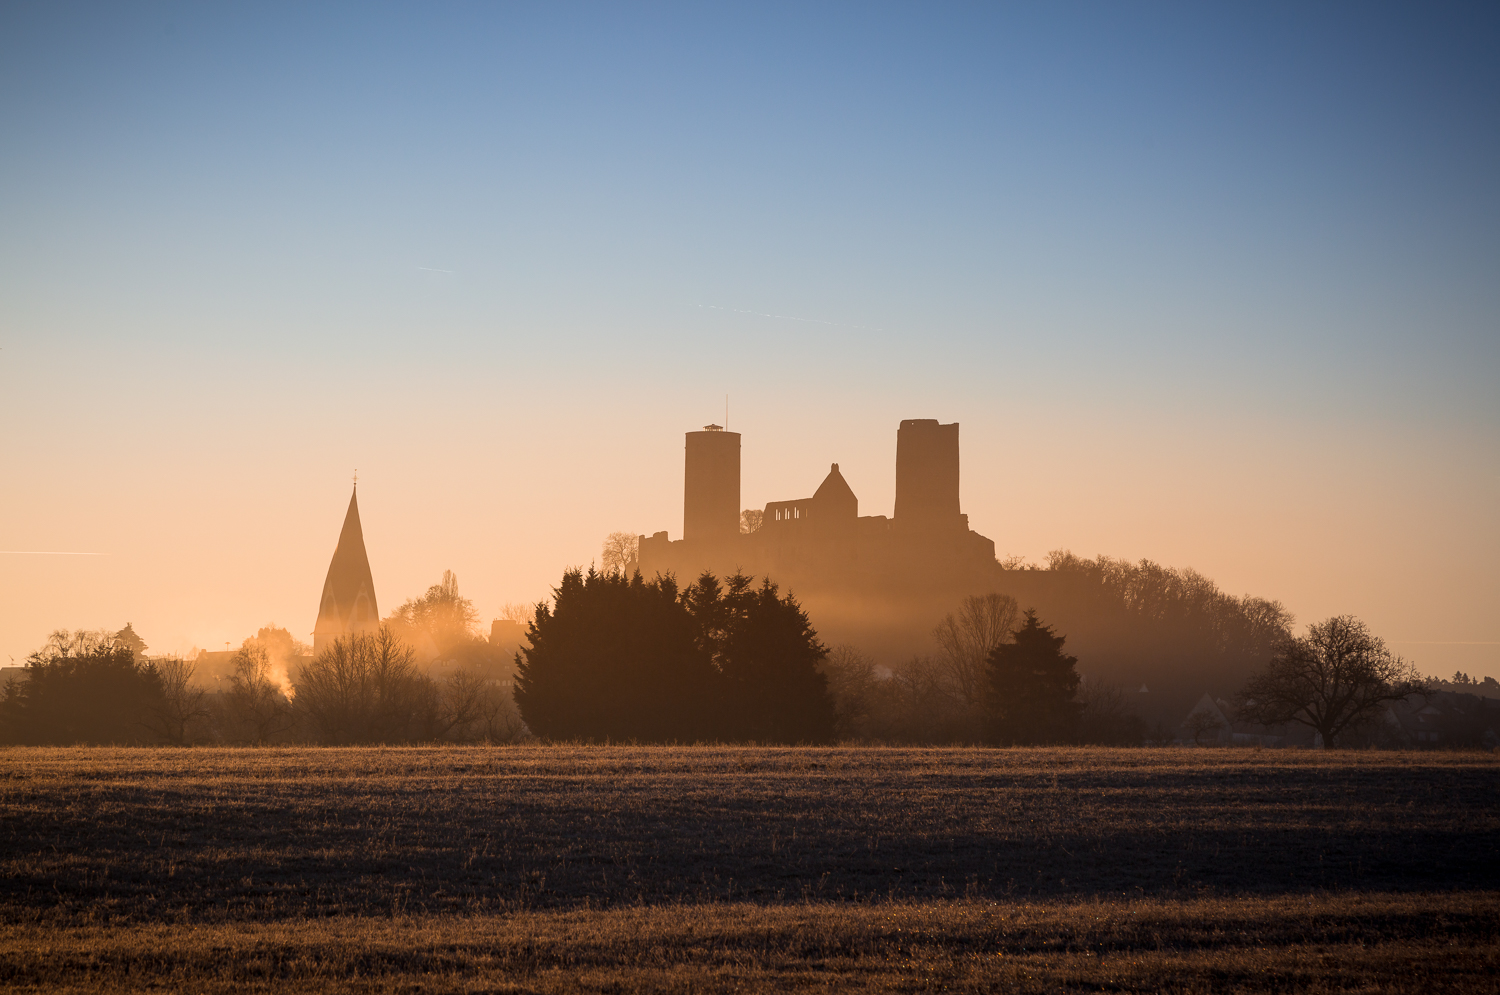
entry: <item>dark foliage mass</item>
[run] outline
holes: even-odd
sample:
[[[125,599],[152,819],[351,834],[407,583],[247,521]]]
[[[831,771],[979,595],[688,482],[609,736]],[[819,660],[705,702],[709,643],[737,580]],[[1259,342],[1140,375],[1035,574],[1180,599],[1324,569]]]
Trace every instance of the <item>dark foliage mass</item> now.
[[[1041,623],[1034,610],[1026,610],[1023,623],[1010,641],[996,646],[988,657],[989,698],[989,739],[1006,744],[1027,744],[1069,742],[1076,738],[1081,705],[1075,699],[1079,683],[1075,658],[1061,652],[1066,637],[1055,635],[1051,628]]]
[[[539,606],[518,671],[514,698],[529,728],[542,738],[655,742],[748,739],[779,742],[819,742],[833,735],[834,711],[825,676],[818,669],[826,653],[798,603],[767,580],[758,588],[738,574],[725,585],[709,573],[681,591],[670,577],[644,581],[639,574],[567,572],[551,606]]]
[[[821,742],[833,733],[834,709],[826,678],[819,668],[827,654],[806,616],[792,596],[779,596],[777,586],[765,580],[757,589],[749,578],[736,573],[724,588],[712,574],[705,574],[683,593],[683,600],[700,633],[700,646],[709,652],[719,675],[721,730],[723,738],[767,742]]]
[[[645,583],[638,574],[628,579],[620,572],[600,573],[590,570],[587,576],[576,570],[565,574],[552,606],[540,605],[528,634],[530,643],[517,667],[514,698],[526,723],[536,735],[551,739],[599,739],[656,741],[701,739],[712,735],[715,675],[710,657],[700,648],[698,628],[679,600],[679,593],[671,579]]]
[[[1039,590],[1037,596],[1024,598],[1050,623],[1066,634],[1087,678],[1136,687],[1149,685],[1160,718],[1176,720],[1207,687],[1228,696],[1269,660],[1274,648],[1289,636],[1293,618],[1281,603],[1252,596],[1233,596],[1221,590],[1212,580],[1192,570],[1171,568],[1145,559],[1134,563],[1107,557],[1086,559],[1063,550],[1050,555],[1046,572],[1062,582]],[[1016,572],[1023,581],[1028,571]]]
[[[8,742],[31,744],[103,743],[128,744],[173,739],[162,723],[169,709],[168,688],[156,664],[141,662],[129,645],[99,634],[58,632],[47,645],[30,656],[22,679],[8,684],[0,701],[0,726]]]

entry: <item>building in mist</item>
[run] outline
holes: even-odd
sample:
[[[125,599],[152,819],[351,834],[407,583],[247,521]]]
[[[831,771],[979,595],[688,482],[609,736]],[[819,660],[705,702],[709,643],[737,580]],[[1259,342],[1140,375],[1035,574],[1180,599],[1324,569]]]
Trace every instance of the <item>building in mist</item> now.
[[[1239,600],[1206,590],[1196,573],[1178,574],[1151,563],[1091,565],[1059,550],[1047,568],[1001,564],[995,557],[995,542],[971,529],[960,505],[960,426],[927,418],[900,421],[897,435],[894,508],[891,515],[861,515],[858,498],[835,462],[810,496],[765,504],[758,525],[750,508],[744,532],[739,526],[741,436],[714,425],[686,434],[683,538],[673,541],[665,531],[639,537],[637,566],[645,577],[672,574],[685,585],[707,569],[722,578],[738,570],[757,579],[768,578],[798,598],[826,645],[848,644],[876,663],[891,666],[939,652],[933,629],[969,596],[1006,595],[1062,634],[1089,683],[1120,688],[1134,710],[1153,723],[1176,726],[1206,689],[1227,700],[1266,660],[1279,632],[1273,624],[1280,605],[1239,608]],[[1109,492],[1102,486],[1091,496],[1105,502]]]
[[[737,571],[769,579],[798,595],[825,639],[881,648],[880,657],[925,651],[933,625],[967,595],[998,589],[1000,572],[993,541],[971,530],[959,504],[959,426],[930,419],[902,420],[898,429],[895,514],[860,516],[858,499],[835,463],[810,497],[770,502],[763,508],[760,527],[751,533],[740,531],[740,436],[713,424],[686,435],[683,539],[672,541],[666,531],[639,538],[639,568],[645,576],[672,573],[685,583],[707,569],[723,576]]]
[[[378,628],[380,618],[373,581],[364,543],[357,502],[357,488],[356,484],[326,577],[314,631],[313,651],[315,656],[339,637],[373,631]]]

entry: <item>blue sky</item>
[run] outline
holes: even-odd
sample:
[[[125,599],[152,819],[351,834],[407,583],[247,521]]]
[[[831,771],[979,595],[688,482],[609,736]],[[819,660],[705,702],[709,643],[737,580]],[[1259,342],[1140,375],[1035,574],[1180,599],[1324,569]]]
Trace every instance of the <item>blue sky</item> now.
[[[838,459],[869,513],[889,513],[895,421],[932,416],[964,424],[965,510],[1002,550],[1039,558],[1054,547],[1193,565],[1232,589],[1285,599],[1302,621],[1349,610],[1411,646],[1459,641],[1481,649],[1421,651],[1500,675],[1494,564],[1500,532],[1500,16],[1487,6],[912,5],[455,5],[9,6],[0,11],[0,368],[1,548],[103,551],[93,567],[0,561],[0,652],[20,656],[53,626],[135,623],[161,647],[239,639],[267,621],[308,629],[350,473],[360,466],[376,579],[390,608],[453,566],[483,611],[544,593],[565,565],[593,557],[604,531],[680,528],[680,433],[721,416],[724,394],[746,439],[746,505],[803,494]]]

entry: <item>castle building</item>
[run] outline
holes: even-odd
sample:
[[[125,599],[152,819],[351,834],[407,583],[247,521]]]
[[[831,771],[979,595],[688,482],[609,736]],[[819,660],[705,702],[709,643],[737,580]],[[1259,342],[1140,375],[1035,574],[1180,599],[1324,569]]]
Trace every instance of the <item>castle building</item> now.
[[[683,539],[672,541],[666,531],[639,538],[638,563],[644,577],[671,574],[685,584],[707,569],[722,577],[737,571],[769,579],[799,597],[826,642],[857,641],[866,646],[881,645],[894,657],[925,648],[933,625],[967,595],[996,589],[1002,577],[991,540],[971,530],[959,504],[959,426],[930,419],[902,420],[898,429],[894,516],[859,516],[859,500],[835,462],[811,497],[770,502],[763,509],[760,529],[745,534],[739,530],[740,436],[712,425],[686,435]]]
[[[356,484],[326,578],[314,632],[313,653],[318,655],[338,638],[377,630],[380,620],[373,581],[364,543],[357,502],[357,488]]]

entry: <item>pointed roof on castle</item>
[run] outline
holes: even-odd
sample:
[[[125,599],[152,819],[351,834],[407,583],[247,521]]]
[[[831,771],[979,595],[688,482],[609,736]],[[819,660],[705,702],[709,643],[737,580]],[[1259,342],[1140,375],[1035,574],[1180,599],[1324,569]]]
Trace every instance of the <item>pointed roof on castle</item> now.
[[[334,639],[351,633],[371,630],[379,625],[379,616],[372,576],[365,548],[358,508],[357,485],[351,498],[337,545],[332,558],[324,585],[314,636],[315,652]]]
[[[842,475],[837,463],[833,463],[829,473],[814,495],[814,499],[822,510],[823,517],[857,517],[858,499]]]

